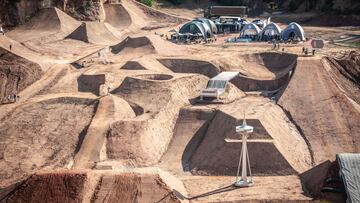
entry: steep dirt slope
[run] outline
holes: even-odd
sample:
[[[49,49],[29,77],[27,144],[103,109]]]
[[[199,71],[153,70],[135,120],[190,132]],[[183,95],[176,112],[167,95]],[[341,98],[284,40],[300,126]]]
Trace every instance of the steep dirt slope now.
[[[17,94],[24,89],[36,81],[42,76],[43,72],[39,65],[18,56],[11,53],[4,49],[0,48],[0,104],[10,102],[6,96]]]
[[[332,78],[334,79],[341,89],[343,89],[345,94],[359,104],[360,104],[360,56],[359,52],[352,51],[347,53],[341,57],[325,57],[322,61],[325,67],[331,75]]]
[[[62,97],[58,98],[41,100],[35,103],[31,103],[17,108],[1,120],[0,125],[0,160],[0,168],[2,169],[0,173],[0,187],[17,180],[23,176],[43,168],[49,169],[66,167],[70,163],[75,152],[80,138],[86,131],[87,126],[89,125],[93,115],[96,104],[92,99],[87,99],[72,97]]]
[[[298,62],[295,72],[287,88],[277,103],[282,106],[292,120],[298,127],[307,140],[314,155],[315,164],[328,159],[333,160],[338,152],[358,152],[360,144],[360,112],[354,108],[353,104],[348,99],[332,80],[319,59],[315,59],[301,58]]]

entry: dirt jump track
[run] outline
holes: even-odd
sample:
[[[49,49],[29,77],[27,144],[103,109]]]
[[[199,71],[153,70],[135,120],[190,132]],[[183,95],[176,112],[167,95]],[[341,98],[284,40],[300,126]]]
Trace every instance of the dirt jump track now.
[[[76,20],[57,8],[42,9],[27,22],[0,36],[0,202],[170,202],[310,202],[319,197],[309,191],[308,186],[317,186],[318,194],[324,184],[325,175],[329,174],[329,164],[316,165],[333,161],[337,153],[349,152],[360,153],[360,127],[359,50],[349,49],[340,50],[339,45],[326,43],[326,47],[315,56],[305,56],[301,52],[302,46],[309,46],[308,42],[297,44],[280,44],[284,50],[271,50],[271,44],[263,42],[225,44],[224,39],[233,35],[225,36],[217,35],[217,42],[179,44],[167,39],[172,33],[171,29],[178,29],[187,17],[189,10],[185,7],[174,7],[179,16],[172,15],[143,5],[134,0],[122,0],[114,5],[105,0],[100,2],[101,13],[100,21],[93,22]],[[233,188],[242,143],[234,128],[242,123],[245,116],[248,125],[254,126],[254,132],[248,137],[248,149],[252,173],[255,183],[252,188]],[[228,83],[223,94],[214,100],[200,100],[201,91],[208,86],[209,79],[225,71],[235,71],[240,73]],[[324,28],[310,27],[314,33],[330,32]],[[17,94],[20,99],[13,103],[9,96]],[[336,36],[346,31],[336,28]],[[309,177],[316,177],[313,183]],[[358,32],[347,29],[352,34]],[[156,5],[161,11],[163,6]]]

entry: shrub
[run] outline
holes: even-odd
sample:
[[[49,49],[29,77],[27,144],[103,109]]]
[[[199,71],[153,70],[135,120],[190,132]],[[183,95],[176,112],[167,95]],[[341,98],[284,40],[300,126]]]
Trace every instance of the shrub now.
[[[138,0],[139,2],[151,7],[153,5],[154,1],[155,0]]]

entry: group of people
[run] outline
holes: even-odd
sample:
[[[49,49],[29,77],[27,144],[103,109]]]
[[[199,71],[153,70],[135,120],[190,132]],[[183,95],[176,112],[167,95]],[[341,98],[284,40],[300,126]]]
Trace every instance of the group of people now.
[[[19,101],[20,97],[20,96],[15,94],[13,95],[8,95],[7,98],[8,101],[14,103],[18,101]]]
[[[312,48],[311,53],[308,48],[303,47],[302,49],[302,53],[306,54],[304,55],[309,55],[307,54],[312,53],[313,57],[315,54],[315,49],[313,49]]]

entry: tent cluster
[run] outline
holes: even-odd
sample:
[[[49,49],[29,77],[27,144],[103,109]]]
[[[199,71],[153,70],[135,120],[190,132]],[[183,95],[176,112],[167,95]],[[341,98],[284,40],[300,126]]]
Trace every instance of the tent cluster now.
[[[238,17],[222,17],[214,21],[204,18],[197,18],[185,24],[181,27],[179,31],[172,35],[172,40],[181,41],[197,41],[202,40],[209,41],[213,38],[214,34],[223,33],[229,33],[231,32],[240,33],[240,40],[245,39],[245,40],[260,41],[270,41],[274,40],[287,42],[295,40],[298,41],[305,41],[305,36],[303,28],[298,24],[294,22],[290,23],[283,31],[276,23],[270,22],[270,18],[264,21],[259,19],[256,19],[251,22],[245,20]]]
[[[206,41],[211,38],[215,36],[213,35],[218,33],[218,30],[214,22],[208,19],[204,18],[197,18],[185,24],[180,28],[179,32],[178,32],[172,35],[172,39],[175,40],[185,40],[183,41],[190,40],[195,40],[202,39]]]
[[[252,22],[244,26],[240,32],[240,38],[252,39],[253,40],[264,41],[279,40],[287,42],[288,41],[294,40],[301,41],[305,41],[305,36],[303,28],[298,24],[293,22],[294,23],[290,23],[283,31],[276,23],[266,23],[262,25],[265,26],[261,29],[256,23]]]

